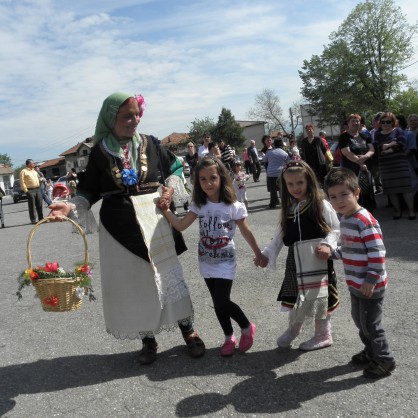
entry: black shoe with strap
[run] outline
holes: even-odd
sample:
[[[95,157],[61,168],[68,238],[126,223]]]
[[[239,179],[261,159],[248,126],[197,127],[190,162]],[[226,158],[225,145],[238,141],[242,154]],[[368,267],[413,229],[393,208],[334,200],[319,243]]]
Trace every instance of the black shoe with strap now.
[[[188,352],[191,357],[196,358],[202,357],[205,353],[205,345],[202,339],[201,339],[196,331],[184,338],[187,346],[188,348]]]
[[[156,360],[158,344],[155,340],[153,341],[143,341],[143,347],[140,351],[138,357],[140,364],[145,365],[151,364]]]

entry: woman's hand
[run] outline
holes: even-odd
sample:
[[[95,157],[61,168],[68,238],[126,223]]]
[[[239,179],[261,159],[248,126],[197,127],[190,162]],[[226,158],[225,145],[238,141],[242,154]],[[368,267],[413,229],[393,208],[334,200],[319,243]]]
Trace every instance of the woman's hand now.
[[[269,259],[265,255],[261,254],[257,256],[253,258],[253,259],[255,266],[259,266],[260,267],[265,268],[268,264]]]
[[[73,205],[65,202],[56,202],[51,204],[49,207],[51,211],[48,216],[52,221],[57,221],[61,222],[64,220],[63,217],[68,217],[72,209]]]

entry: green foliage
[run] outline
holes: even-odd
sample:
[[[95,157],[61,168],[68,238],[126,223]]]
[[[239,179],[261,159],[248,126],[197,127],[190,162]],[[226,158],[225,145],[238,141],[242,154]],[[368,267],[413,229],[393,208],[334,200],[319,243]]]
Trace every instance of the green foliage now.
[[[204,133],[209,132],[213,136],[215,132],[216,126],[212,118],[207,117],[203,119],[196,119],[191,123],[191,127],[189,127],[189,136],[191,141],[196,144],[201,144]]]
[[[18,179],[19,177],[20,172],[25,168],[27,167],[25,166],[27,165],[23,164],[22,165],[16,168],[13,173],[15,178]]]
[[[309,61],[305,60],[302,69],[299,73],[303,83],[302,94],[326,123],[341,125],[350,113],[370,114],[379,111],[389,109],[394,97],[400,94],[401,87],[406,78],[401,72],[414,53],[412,39],[418,31],[418,24],[408,25],[399,7],[396,7],[393,0],[371,0],[357,5],[337,31],[330,35],[330,43],[320,56],[314,55]]]
[[[411,114],[418,114],[418,81],[413,83],[409,83],[406,90],[401,91],[400,93],[395,96],[391,103],[390,108],[393,112],[397,114],[401,114],[407,116]]]
[[[245,142],[245,138],[242,133],[243,129],[235,119],[230,110],[223,108],[220,115],[219,115],[217,124],[215,130],[214,140],[223,139],[225,143],[233,147],[238,148],[242,147],[243,143]]]
[[[13,166],[11,159],[11,158],[7,153],[5,154],[0,154],[0,164],[2,164],[7,165],[11,167]]]

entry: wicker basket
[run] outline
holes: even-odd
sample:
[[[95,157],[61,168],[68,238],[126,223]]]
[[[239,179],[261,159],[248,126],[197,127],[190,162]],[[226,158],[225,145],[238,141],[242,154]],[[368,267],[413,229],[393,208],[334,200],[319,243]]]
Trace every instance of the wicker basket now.
[[[76,297],[76,290],[82,279],[50,278],[52,279],[41,279],[32,282],[36,290],[36,292],[41,302],[43,310],[49,312],[62,312],[76,310],[80,308],[83,300]],[[30,244],[34,234],[38,227],[44,223],[50,222],[49,218],[44,218],[35,225],[29,234],[27,245],[27,256],[29,268],[30,270],[32,267],[32,260],[30,248]],[[84,232],[80,226],[75,222],[67,217],[63,217],[64,220],[73,224],[83,239],[85,252],[85,260],[84,264],[89,265],[89,260],[87,243]],[[54,298],[55,296],[58,300],[56,306],[43,302],[49,298]]]

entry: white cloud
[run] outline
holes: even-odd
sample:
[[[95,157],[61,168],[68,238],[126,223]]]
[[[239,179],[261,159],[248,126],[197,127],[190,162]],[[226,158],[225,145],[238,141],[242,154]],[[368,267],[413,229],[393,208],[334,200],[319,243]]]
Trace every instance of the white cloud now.
[[[122,90],[143,93],[148,105],[139,130],[162,138],[173,131],[185,133],[193,120],[208,116],[216,120],[223,106],[229,108],[237,119],[244,119],[256,96],[265,88],[271,88],[279,94],[284,111],[300,98],[301,83],[298,74],[304,60],[321,53],[331,31],[336,30],[358,1],[347,1],[321,0],[311,3],[300,0],[277,2],[265,1],[255,2],[214,0],[210,2],[192,1],[173,2],[125,0],[114,1],[74,0],[67,2],[55,0],[37,1],[3,2],[0,6],[0,57],[2,64],[0,83],[0,153],[8,153],[17,165],[29,157],[40,159],[52,158],[94,132],[95,121],[103,99],[114,91]],[[412,18],[417,15],[417,6],[400,0],[403,11]]]

